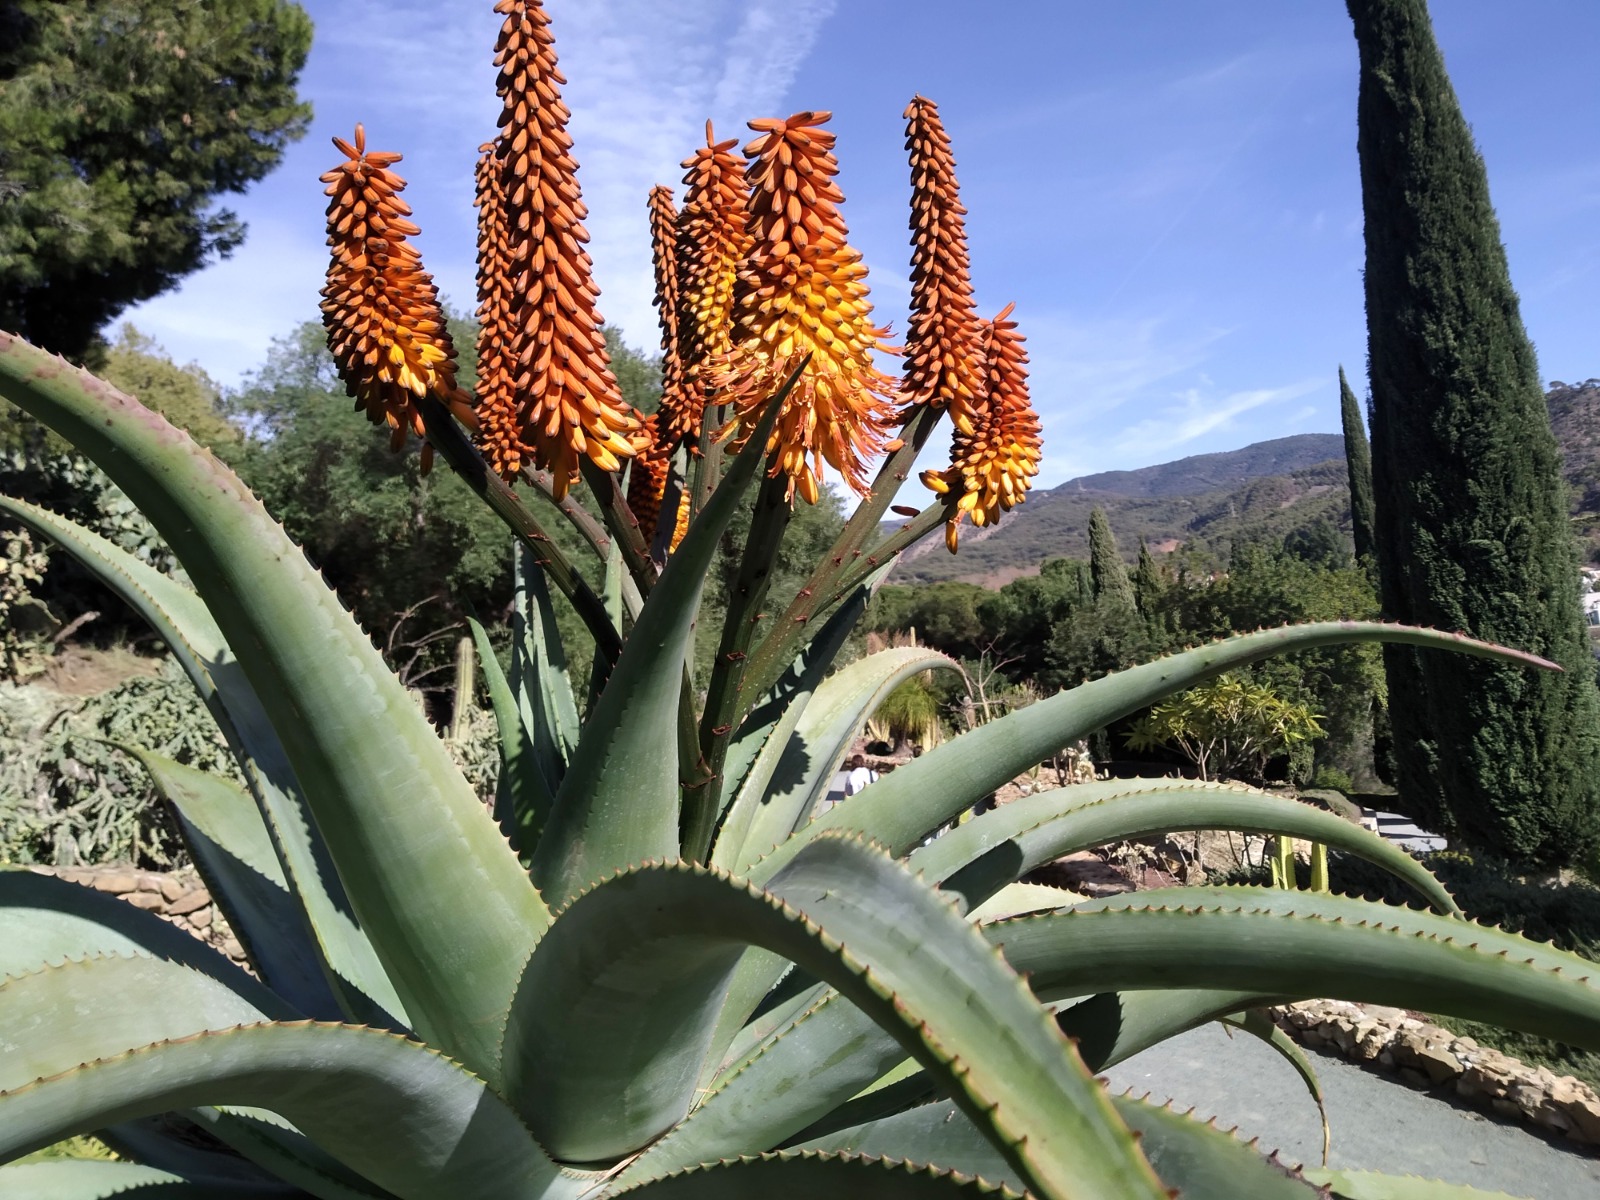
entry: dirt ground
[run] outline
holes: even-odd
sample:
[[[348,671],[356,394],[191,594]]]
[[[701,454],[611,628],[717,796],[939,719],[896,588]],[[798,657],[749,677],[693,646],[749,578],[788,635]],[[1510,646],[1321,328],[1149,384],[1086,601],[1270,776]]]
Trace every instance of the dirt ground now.
[[[28,679],[28,683],[64,696],[85,697],[99,694],[132,677],[158,675],[162,659],[137,654],[123,647],[104,650],[68,644],[47,660],[42,671]]]

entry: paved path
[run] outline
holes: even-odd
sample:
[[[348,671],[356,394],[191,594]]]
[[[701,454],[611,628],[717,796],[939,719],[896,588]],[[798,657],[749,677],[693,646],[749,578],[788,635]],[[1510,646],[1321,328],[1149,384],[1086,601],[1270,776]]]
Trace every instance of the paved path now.
[[[1327,1098],[1332,1134],[1330,1165],[1420,1175],[1534,1200],[1600,1200],[1600,1159],[1428,1094],[1335,1057],[1310,1054]],[[1314,1103],[1293,1069],[1267,1046],[1243,1034],[1230,1038],[1216,1025],[1200,1028],[1129,1059],[1106,1073],[1117,1090],[1150,1091],[1154,1100],[1174,1099],[1180,1109],[1196,1105],[1198,1117],[1218,1116],[1221,1127],[1237,1125],[1242,1138],[1260,1136],[1263,1150],[1280,1149],[1285,1160],[1315,1163],[1320,1159],[1321,1133]]]

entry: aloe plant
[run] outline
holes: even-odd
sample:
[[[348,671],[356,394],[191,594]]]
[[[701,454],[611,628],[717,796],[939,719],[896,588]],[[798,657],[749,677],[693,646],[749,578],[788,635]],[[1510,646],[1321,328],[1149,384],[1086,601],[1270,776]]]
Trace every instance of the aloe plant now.
[[[100,465],[169,543],[190,582],[178,582],[72,522],[12,498],[0,510],[69,553],[147,618],[194,683],[242,769],[240,784],[140,752],[251,963],[248,972],[150,914],[51,877],[0,871],[0,1162],[91,1131],[123,1158],[0,1166],[0,1192],[80,1200],[147,1189],[163,1195],[466,1198],[870,1195],[919,1198],[1018,1192],[1059,1199],[1440,1196],[1414,1180],[1286,1168],[1210,1127],[1098,1087],[1091,1072],[1210,1019],[1272,1037],[1251,1010],[1274,1000],[1330,995],[1455,1013],[1600,1046],[1600,998],[1581,959],[1464,921],[1443,887],[1414,861],[1340,817],[1251,789],[1159,779],[1092,782],[1031,795],[932,836],[982,797],[1098,727],[1227,670],[1294,649],[1382,639],[1550,667],[1532,656],[1429,630],[1348,621],[1265,631],[1195,649],[1042,700],[933,749],[840,805],[823,805],[831,775],[884,697],[914,675],[955,665],[925,648],[891,649],[833,670],[835,658],[900,549],[939,527],[991,523],[1023,497],[1038,454],[1014,322],[973,323],[947,144],[928,100],[908,109],[922,255],[913,283],[913,350],[903,386],[863,366],[877,336],[838,214],[823,113],[757,123],[748,225],[732,219],[728,142],[694,156],[678,248],[703,235],[730,253],[665,270],[668,237],[656,238],[667,338],[670,443],[644,447],[645,422],[582,386],[605,390],[571,180],[549,188],[539,222],[512,220],[526,171],[570,171],[544,11],[529,0],[501,0],[505,130],[480,167],[485,337],[478,397],[457,390],[427,280],[409,250],[393,155],[369,154],[359,134],[329,178],[335,250],[327,307],[333,348],[359,405],[403,441],[415,431],[504,518],[517,546],[517,609],[509,670],[475,628],[502,746],[499,794],[482,806],[413,702],[301,552],[225,466],[136,402],[14,337],[0,333],[0,391]],[[1031,869],[1083,846],[1205,827],[1306,839],[1372,860],[1412,884],[1433,913],[1270,889],[1180,889],[1096,902],[1023,881]],[[790,505],[815,494],[825,462],[853,482],[882,454],[859,510],[784,614],[760,619]],[[878,523],[944,411],[956,426],[952,466],[929,483],[941,497],[882,540]],[[737,509],[754,492],[755,513],[723,630],[696,630],[701,585]],[[519,262],[543,263],[568,306],[547,339],[505,330]],[[543,490],[605,563],[603,596],[555,549],[522,497]],[[572,680],[554,616],[557,592],[574,604],[597,644],[591,678]],[[807,270],[754,243],[812,204]],[[656,472],[627,493],[647,506],[648,543],[616,474],[632,454]],[[695,635],[719,639],[709,679],[689,675]],[[810,171],[804,202],[784,197],[783,154]],[[762,302],[787,287],[821,289],[787,308]],[[536,352],[564,337],[561,374]]]

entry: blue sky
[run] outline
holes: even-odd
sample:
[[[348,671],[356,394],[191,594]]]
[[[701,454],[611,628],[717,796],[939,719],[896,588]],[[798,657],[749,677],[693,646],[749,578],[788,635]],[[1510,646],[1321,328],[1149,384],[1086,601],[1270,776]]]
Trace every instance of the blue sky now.
[[[878,318],[903,330],[909,289],[902,109],[915,92],[938,101],[958,159],[980,309],[988,316],[1013,300],[1033,358],[1033,395],[1046,429],[1042,487],[1091,471],[1132,468],[1294,433],[1337,431],[1337,365],[1364,394],[1361,212],[1355,143],[1356,49],[1339,0],[1150,0],[1124,5],[1053,0],[974,5],[943,0],[548,0],[570,108],[604,315],[638,348],[655,349],[645,196],[652,183],[680,184],[680,163],[712,117],[722,137],[747,137],[744,120],[810,108],[833,110],[851,238],[866,256]],[[126,318],[230,385],[262,362],[270,341],[315,315],[324,262],[320,174],[337,160],[328,139],[364,120],[372,147],[401,151],[426,265],[459,308],[473,307],[472,164],[498,113],[490,55],[498,21],[488,0],[310,0],[318,33],[300,88],[317,109],[311,132],[268,180],[229,202],[251,225],[244,248]],[[1485,160],[1524,314],[1546,380],[1600,376],[1600,92],[1588,77],[1585,54],[1600,41],[1600,5],[1559,0],[1433,0],[1435,30]]]

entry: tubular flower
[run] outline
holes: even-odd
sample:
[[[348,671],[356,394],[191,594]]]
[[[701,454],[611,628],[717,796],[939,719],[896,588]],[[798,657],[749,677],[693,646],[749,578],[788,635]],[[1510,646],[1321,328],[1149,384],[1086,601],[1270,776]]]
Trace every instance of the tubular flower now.
[[[637,519],[644,542],[648,545],[654,540],[660,511],[669,477],[672,448],[662,446],[657,413],[644,418],[643,427],[652,444],[634,457],[629,479],[626,499],[629,508]]]
[[[946,544],[951,553],[957,552],[960,519],[968,515],[979,528],[997,523],[1001,513],[1024,501],[1040,462],[1042,429],[1029,401],[1024,340],[1009,317],[1015,305],[1009,305],[991,322],[981,322],[981,348],[986,364],[986,398],[979,411],[974,432],[969,435],[957,429],[953,439],[953,465],[944,472],[924,471],[922,481],[938,494],[960,493],[946,523]]]
[[[608,362],[583,221],[585,213],[565,125],[571,114],[558,95],[560,82],[547,15],[538,0],[497,0],[495,11],[505,16],[496,45],[497,89],[503,105],[495,148],[493,193],[480,181],[480,207],[502,206],[490,235],[498,242],[485,257],[503,277],[505,294],[480,289],[480,300],[495,295],[484,337],[498,346],[500,376],[483,394],[495,404],[505,388],[515,403],[514,420],[501,413],[485,423],[483,442],[486,456],[506,469],[527,459],[551,472],[558,499],[576,479],[581,455],[610,472],[634,452],[641,424],[624,401]]]
[[[765,119],[749,122],[760,135],[745,146],[752,199],[748,227],[755,244],[740,274],[734,319],[734,345],[720,377],[736,410],[722,436],[737,436],[739,445],[786,377],[809,355],[804,372],[785,400],[768,447],[777,456],[771,474],[788,474],[791,489],[813,504],[818,496],[823,461],[833,465],[859,495],[868,492],[868,461],[883,452],[899,391],[896,382],[873,367],[873,350],[895,352],[883,342],[888,330],[873,326],[861,255],[850,247],[838,204],[844,199],[835,182],[834,135],[818,128],[831,114],[804,111],[785,120]]]
[[[749,192],[742,161],[731,152],[738,140],[715,142],[712,124],[707,121],[705,145],[684,161],[686,193],[678,220],[677,257],[679,309],[678,334],[684,381],[681,397],[664,396],[662,409],[668,435],[697,445],[713,368],[732,351],[733,305],[738,273],[753,242],[747,230]]]
[[[970,436],[985,387],[980,345],[980,325],[972,295],[964,218],[950,145],[934,102],[917,95],[905,111],[912,186],[912,261],[910,318],[907,330],[903,389],[908,404],[949,409],[956,428]]]
[[[427,471],[433,459],[416,399],[432,391],[469,427],[476,424],[467,396],[455,383],[456,355],[430,274],[423,270],[419,253],[406,239],[421,232],[409,218],[412,209],[398,196],[407,184],[391,167],[403,157],[393,152],[367,152],[364,127],[357,124],[353,144],[337,137],[332,140],[346,161],[320,177],[330,198],[327,211],[330,263],[320,305],[331,351],[350,395],[373,423],[385,422],[392,428],[391,449],[401,450],[412,432],[423,438],[422,467]]]

